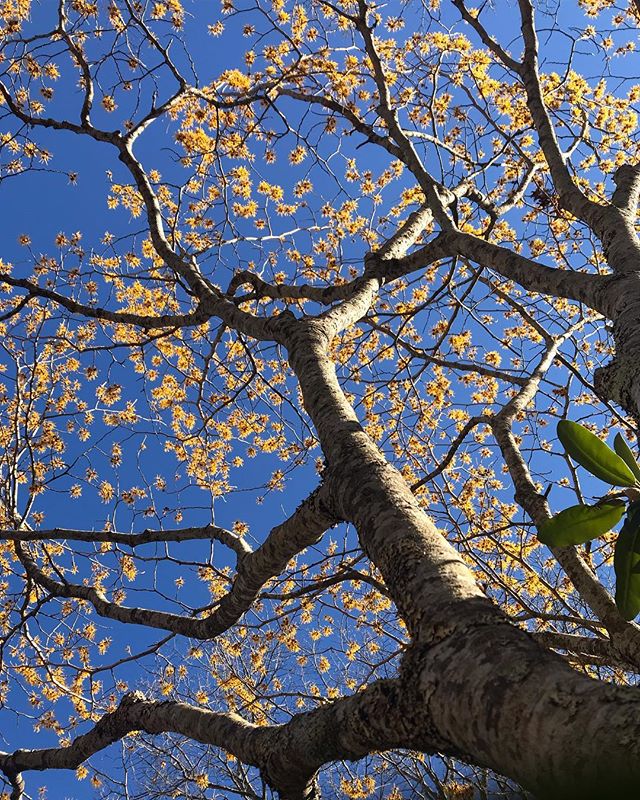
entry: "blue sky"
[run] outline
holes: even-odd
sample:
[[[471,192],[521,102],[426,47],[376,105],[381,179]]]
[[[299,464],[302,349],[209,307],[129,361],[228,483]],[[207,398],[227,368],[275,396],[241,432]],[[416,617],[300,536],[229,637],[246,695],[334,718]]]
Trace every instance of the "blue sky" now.
[[[38,134],[38,140],[54,153],[49,172],[32,172],[0,183],[3,241],[0,258],[14,265],[14,275],[29,276],[34,258],[43,253],[56,256],[55,238],[61,231],[69,236],[79,230],[87,253],[103,251],[101,241],[107,229],[118,237],[134,237],[143,228],[140,218],[134,219],[123,209],[108,213],[109,170],[116,181],[125,174],[111,147],[64,132]],[[88,445],[69,435],[66,455],[75,457],[83,471],[88,463],[122,487],[141,482],[140,472],[151,485],[157,473],[166,476],[170,485],[166,503],[171,508],[162,521],[170,526],[177,507],[186,509],[181,525],[209,523],[212,511],[207,493],[190,485],[172,454],[164,452],[158,423],[140,424],[135,432],[123,440],[124,466],[114,471],[109,465],[111,439],[118,433],[97,423],[95,436],[101,446],[86,453]],[[276,457],[262,456],[246,460],[244,468],[232,478],[243,491],[215,501],[215,522],[229,528],[238,518],[247,522],[258,539],[273,525],[288,515],[316,482],[315,459],[321,454],[316,450],[310,454],[305,465],[291,473],[285,494],[258,489],[278,463]],[[222,38],[211,38],[206,27],[216,21],[217,4],[188,3],[192,15],[187,17],[185,31],[190,56],[207,82],[220,72],[233,66],[244,69],[242,57],[246,45],[240,33],[246,18],[241,15],[227,21],[228,31]],[[80,499],[71,501],[66,490],[75,479],[60,480],[60,492],[47,494],[45,526],[101,528],[112,508],[100,503],[95,491],[87,488]],[[168,179],[179,172],[172,162],[170,124],[160,120],[139,141],[137,153],[146,166],[160,169]],[[95,355],[103,379],[122,384],[125,394],[135,399],[139,413],[148,416],[148,401],[139,378],[131,373],[130,366],[104,353]],[[132,646],[140,650],[161,636],[141,630],[110,625],[102,625],[101,635],[112,635],[113,642],[105,662]],[[58,82],[52,113],[77,119],[80,98],[72,71],[66,68]],[[30,779],[32,788],[46,783],[50,797],[81,798],[88,792],[86,782],[76,785],[74,776],[53,774]],[[31,740],[31,721],[14,718],[6,710],[3,733],[9,747],[55,741],[56,737],[43,733]],[[289,188],[304,176],[306,167],[283,167],[283,159],[273,166],[257,164],[260,174]],[[497,35],[509,38],[517,34],[514,4],[508,3],[493,15]],[[114,520],[119,530],[137,530],[158,524],[119,505]],[[362,155],[361,139],[354,137],[342,145],[342,154],[332,153],[334,144],[328,136],[320,144],[327,156],[339,164],[342,156]],[[179,556],[186,560],[207,558],[207,547],[199,543],[182,546]],[[194,582],[183,590],[188,605],[207,601],[203,587]],[[44,25],[54,6],[46,1],[34,7],[33,28]],[[124,101],[115,116],[96,109],[94,122],[107,128],[125,113]],[[326,200],[341,197],[335,184],[328,178],[315,189]],[[364,150],[373,171],[382,169],[387,160],[373,147]],[[170,605],[175,590],[172,585],[164,600],[143,591],[140,602]],[[344,257],[357,263],[363,253],[361,244],[344,243]],[[176,575],[172,567],[160,566],[158,576],[168,585]],[[222,548],[216,547],[215,562],[220,568],[231,563]],[[140,669],[127,666],[120,674],[133,683]],[[248,247],[237,250],[241,261],[247,262],[256,252]],[[303,425],[291,413],[287,419],[300,435],[304,435]],[[17,242],[20,234],[29,234],[32,243],[30,250]],[[149,566],[147,576],[141,580],[142,587],[149,588],[155,566]],[[293,405],[297,403],[292,383],[283,387]],[[92,403],[93,383],[85,390],[87,401]],[[345,533],[338,528],[331,537],[340,542]],[[184,54],[175,45],[176,59],[185,64]],[[165,501],[160,491],[154,499],[159,508]],[[231,273],[227,266],[220,277],[221,285]],[[298,239],[301,248],[309,243],[303,232]],[[345,547],[353,546],[353,536],[346,537]],[[265,359],[278,356],[272,351],[264,351]],[[486,346],[492,349],[496,346],[487,335]],[[84,355],[83,362],[92,363],[94,356]],[[132,603],[137,595],[131,590],[127,600]],[[69,173],[77,173],[77,182],[70,181]],[[277,219],[285,230],[290,221]],[[264,495],[264,502],[256,505],[255,498]],[[336,649],[338,642],[329,642],[328,648]],[[238,442],[238,454],[246,448]],[[445,23],[452,21],[445,10]],[[148,93],[141,100],[148,103]]]

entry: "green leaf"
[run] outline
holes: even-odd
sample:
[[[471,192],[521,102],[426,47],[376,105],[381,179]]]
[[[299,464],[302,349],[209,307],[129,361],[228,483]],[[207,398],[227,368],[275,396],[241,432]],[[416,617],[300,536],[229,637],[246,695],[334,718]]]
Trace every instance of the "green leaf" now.
[[[570,507],[560,512],[540,526],[538,536],[539,540],[545,544],[556,547],[581,544],[599,536],[613,528],[621,520],[625,507],[625,503],[619,500],[615,500],[592,506],[581,504]]]
[[[625,440],[619,432],[614,439],[614,448],[616,453],[623,459],[635,476],[637,480],[640,480],[640,467],[632,451]]]
[[[629,507],[626,520],[616,543],[614,555],[614,568],[616,576],[616,587],[615,602],[623,618],[627,620],[633,620],[640,612],[640,573],[638,569],[640,562],[640,502],[634,502]]]
[[[611,485],[622,486],[633,486],[636,481],[634,474],[624,460],[596,436],[580,424],[567,420],[561,420],[557,427],[557,434],[568,455],[592,474]]]

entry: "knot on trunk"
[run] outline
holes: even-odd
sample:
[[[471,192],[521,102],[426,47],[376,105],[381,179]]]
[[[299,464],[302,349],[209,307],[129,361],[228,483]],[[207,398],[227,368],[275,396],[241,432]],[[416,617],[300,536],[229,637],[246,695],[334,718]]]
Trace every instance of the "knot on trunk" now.
[[[628,209],[637,205],[640,179],[640,165],[623,164],[614,172],[613,179],[616,189],[612,197],[612,203],[618,207],[624,209]]]
[[[604,401],[614,403],[621,406],[635,421],[640,428],[640,408],[635,397],[637,385],[638,369],[638,362],[634,359],[622,357],[618,355],[603,367],[597,368],[594,373],[594,388],[597,395]]]
[[[267,777],[266,781],[277,793],[279,800],[321,800],[321,791],[318,777],[314,776],[308,782],[302,782],[298,785],[294,782],[283,785],[276,783],[272,783]]]

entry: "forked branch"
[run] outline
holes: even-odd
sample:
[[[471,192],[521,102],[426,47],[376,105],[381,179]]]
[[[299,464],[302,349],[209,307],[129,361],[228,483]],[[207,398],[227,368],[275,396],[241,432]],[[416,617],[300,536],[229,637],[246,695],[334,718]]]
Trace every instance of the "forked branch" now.
[[[281,573],[291,559],[307,547],[316,543],[328,529],[338,521],[329,510],[327,497],[323,485],[305,500],[291,517],[272,529],[262,545],[252,552],[243,549],[241,555],[232,536],[226,536],[229,532],[214,528],[200,531],[212,538],[220,538],[235,549],[238,555],[237,571],[230,590],[221,599],[210,615],[196,619],[177,614],[146,608],[120,605],[107,599],[103,591],[87,585],[74,584],[54,578],[41,569],[24,544],[24,539],[32,538],[29,533],[6,537],[15,540],[16,551],[28,578],[55,597],[73,598],[89,602],[100,616],[128,624],[138,624],[202,640],[214,638],[230,628],[252,605],[265,583]],[[105,534],[108,542],[118,534]],[[123,543],[133,544],[136,538],[132,537]],[[159,540],[155,537],[147,535],[148,541]]]

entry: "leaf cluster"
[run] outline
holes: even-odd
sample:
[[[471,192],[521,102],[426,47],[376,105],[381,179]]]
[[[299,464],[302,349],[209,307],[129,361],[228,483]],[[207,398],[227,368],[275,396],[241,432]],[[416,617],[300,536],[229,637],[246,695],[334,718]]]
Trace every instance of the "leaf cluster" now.
[[[580,504],[569,507],[552,517],[540,526],[538,539],[545,544],[556,547],[584,544],[608,532],[626,517],[615,546],[614,567],[616,578],[616,604],[625,620],[634,619],[640,612],[640,466],[620,432],[616,435],[613,450],[584,426],[569,420],[561,420],[557,427],[558,436],[567,454],[591,474],[610,485],[623,488],[624,492],[605,496],[594,505]]]

